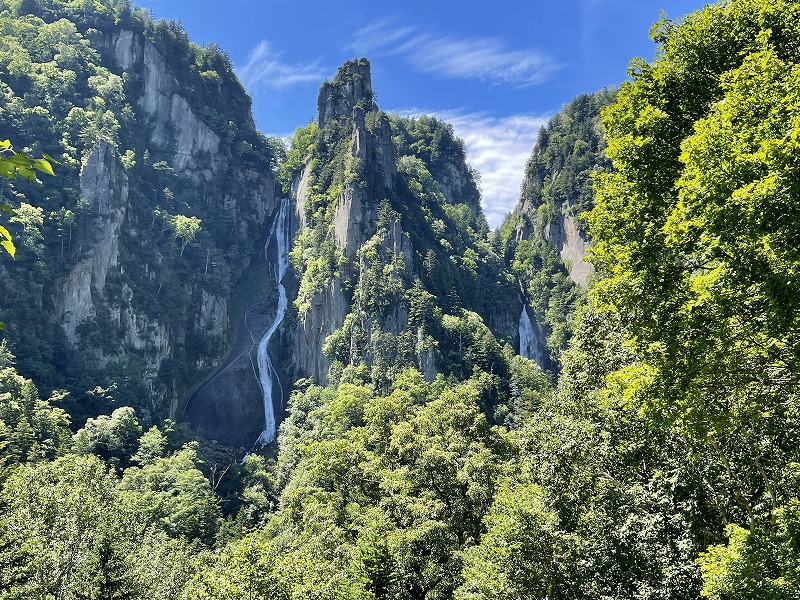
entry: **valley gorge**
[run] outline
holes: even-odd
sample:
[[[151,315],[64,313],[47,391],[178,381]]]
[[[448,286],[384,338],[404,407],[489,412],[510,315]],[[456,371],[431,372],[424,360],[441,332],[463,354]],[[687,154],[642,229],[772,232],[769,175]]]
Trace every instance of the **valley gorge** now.
[[[221,47],[194,43],[179,22],[160,20],[126,0],[0,0],[0,243],[0,323],[0,598],[249,599],[259,598],[456,599],[506,598],[683,600],[799,597],[800,532],[798,308],[798,94],[800,7],[789,0],[729,0],[653,26],[654,60],[635,59],[621,85],[577,95],[548,117],[530,148],[516,206],[492,229],[482,208],[491,200],[455,127],[441,117],[392,115],[373,82],[387,81],[382,56],[352,58],[317,83],[316,114],[283,140],[258,131],[244,77]],[[521,85],[513,92],[526,99],[537,87]]]

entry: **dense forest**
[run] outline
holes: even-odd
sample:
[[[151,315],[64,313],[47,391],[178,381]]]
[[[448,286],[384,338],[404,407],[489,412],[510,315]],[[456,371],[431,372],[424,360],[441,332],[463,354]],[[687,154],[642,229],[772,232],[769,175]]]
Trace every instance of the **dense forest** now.
[[[800,599],[800,38],[800,3],[787,0],[724,0],[684,17],[654,24],[655,61],[635,59],[619,88],[578,96],[549,121],[532,150],[517,208],[492,232],[481,210],[479,180],[451,126],[433,117],[403,118],[378,110],[366,59],[351,60],[320,88],[318,117],[284,143],[256,131],[248,98],[222,48],[196,46],[176,22],[158,21],[125,0],[0,0],[0,140],[0,207],[2,211],[0,386],[0,599],[597,599]],[[252,377],[257,335],[271,341],[270,403],[278,424],[273,443],[251,446],[263,425],[262,390]],[[273,243],[283,200],[291,204],[289,274],[272,281],[281,248]]]

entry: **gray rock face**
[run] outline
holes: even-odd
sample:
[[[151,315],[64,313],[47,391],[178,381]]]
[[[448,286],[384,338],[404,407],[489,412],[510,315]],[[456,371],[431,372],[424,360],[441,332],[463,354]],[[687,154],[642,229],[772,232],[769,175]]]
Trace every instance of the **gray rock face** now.
[[[395,188],[395,181],[397,176],[396,169],[396,158],[391,136],[391,127],[388,120],[382,118],[379,122],[380,126],[373,134],[374,138],[373,149],[375,165],[383,178],[383,184],[387,190],[392,190]]]
[[[334,227],[337,244],[351,265],[355,263],[356,253],[363,243],[374,234],[374,224],[376,217],[376,207],[369,201],[371,200],[363,190],[355,186],[347,186],[339,200],[334,222]]]
[[[295,230],[299,230],[307,227],[307,223],[305,207],[307,200],[308,187],[311,170],[311,164],[307,164],[304,169],[301,175],[295,177],[292,183],[291,190],[291,196],[295,201]]]
[[[566,265],[572,280],[577,284],[585,287],[590,276],[594,271],[593,265],[585,260],[589,244],[588,240],[578,228],[575,220],[570,214],[563,214],[562,236],[559,249],[562,260]]]
[[[144,40],[133,32],[128,30],[122,30],[113,34],[110,44],[113,49],[115,58],[117,63],[124,71],[128,71],[141,62],[144,50],[143,48]]]
[[[141,67],[144,73],[143,90],[139,105],[151,119],[153,128],[151,138],[152,143],[164,151],[172,150],[172,167],[180,171],[218,169],[219,163],[213,159],[219,149],[220,139],[207,125],[197,118],[185,98],[180,95],[177,82],[167,68],[163,59],[154,46],[138,34],[125,30],[110,35],[107,45],[113,54],[118,65],[124,71],[131,71]],[[203,172],[203,177],[210,178],[211,173]]]
[[[170,332],[166,325],[134,311],[129,306],[120,311],[118,321],[121,329],[124,333],[125,347],[140,351],[146,351],[148,358],[148,369],[155,374],[160,368],[163,361],[173,353],[173,345]]]
[[[82,168],[80,178],[81,194],[95,213],[93,231],[95,240],[86,255],[57,286],[54,300],[56,320],[60,322],[69,342],[74,345],[78,340],[76,329],[79,324],[95,317],[96,305],[104,295],[107,274],[117,263],[119,247],[119,234],[126,213],[129,187],[127,177],[119,166],[117,153],[111,145],[101,141],[96,149],[90,154]]]
[[[105,355],[99,348],[95,352],[95,357],[99,363],[104,365],[115,356],[123,355],[129,349],[146,352],[148,369],[154,376],[164,359],[172,355],[174,343],[166,325],[134,311],[130,305],[132,290],[123,285],[123,295],[127,301],[125,306],[106,304],[105,292],[107,275],[118,263],[120,235],[128,208],[128,180],[119,163],[119,157],[111,144],[101,141],[82,167],[80,178],[81,194],[95,213],[92,229],[94,241],[82,260],[77,263],[66,277],[56,284],[54,299],[54,317],[60,323],[69,342],[74,346],[79,342],[78,325],[95,318],[100,305],[105,305],[121,333],[123,344],[115,354]]]
[[[562,260],[565,264],[572,280],[577,284],[585,287],[590,276],[594,271],[593,265],[585,260],[590,242],[586,235],[578,229],[576,220],[572,214],[572,207],[568,202],[564,202],[551,220],[541,224],[541,233],[547,241],[559,251]],[[536,234],[537,210],[523,199],[518,208],[519,214],[525,216],[517,221],[516,236],[517,241],[529,239]]]
[[[208,293],[206,290],[201,290],[201,301],[199,311],[197,317],[197,323],[196,327],[199,332],[207,336],[222,337],[227,329],[228,315],[227,299],[221,296]]]
[[[369,61],[365,59],[347,62],[339,70],[335,79],[322,85],[318,101],[318,125],[323,128],[326,121],[333,118],[350,117],[353,123],[350,152],[353,167],[359,174],[358,182],[347,182],[339,198],[333,224],[336,243],[347,261],[346,273],[355,280],[361,267],[357,252],[376,232],[377,208],[379,203],[393,187],[396,177],[395,159],[389,121],[377,114],[370,115],[371,127],[367,125],[367,114],[377,109],[373,101]],[[324,289],[312,298],[311,307],[298,324],[295,339],[295,366],[298,374],[312,377],[322,384],[326,379],[331,364],[321,351],[326,338],[342,326],[351,308],[344,295],[341,281],[335,277]],[[307,227],[304,206],[306,202],[311,166],[307,165],[301,177],[294,182],[292,188],[299,228]],[[397,225],[397,251],[407,253],[407,264],[412,265],[410,244]],[[406,326],[408,316],[397,314],[383,326],[398,331]]]
[[[365,58],[346,62],[338,71],[333,82],[324,82],[320,89],[317,104],[318,113],[317,124],[320,128],[324,127],[326,120],[331,118],[350,117],[355,106],[361,105],[367,110],[372,110],[374,107],[370,65],[369,61]]]
[[[444,172],[437,181],[438,187],[449,204],[464,203],[476,214],[480,212],[480,196],[475,192],[473,183],[469,173],[465,172],[465,165],[457,165],[452,162],[447,162]]]
[[[340,197],[334,223],[337,244],[351,265],[355,264],[357,250],[370,238],[375,234],[375,223],[377,216],[377,208],[380,198],[385,197],[387,191],[392,189],[396,175],[394,150],[391,141],[391,133],[388,121],[381,119],[378,127],[371,131],[367,129],[364,110],[358,106],[352,110],[353,127],[351,149],[351,155],[358,170],[367,175],[367,185],[363,187],[357,183],[348,183]],[[377,176],[377,180],[370,180],[369,174]],[[351,267],[351,274],[355,271]]]
[[[325,383],[330,366],[330,362],[322,351],[323,344],[328,337],[343,325],[345,317],[350,310],[350,306],[345,299],[339,278],[334,278],[323,290],[312,298],[311,306],[298,325],[295,335],[295,367],[299,374],[311,377],[318,383]]]
[[[425,336],[422,328],[418,328],[417,333],[417,343],[416,348],[417,364],[425,379],[428,383],[432,383],[439,373],[436,363],[436,353],[431,339]]]

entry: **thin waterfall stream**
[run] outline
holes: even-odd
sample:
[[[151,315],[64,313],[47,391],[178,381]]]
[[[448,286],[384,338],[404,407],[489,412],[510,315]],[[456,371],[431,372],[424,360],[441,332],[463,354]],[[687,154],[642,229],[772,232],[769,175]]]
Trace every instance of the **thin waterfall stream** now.
[[[264,246],[264,254],[265,260],[270,260],[267,253],[271,240],[275,241],[277,253],[276,260],[272,268],[279,294],[275,319],[258,344],[257,355],[258,376],[260,385],[262,389],[265,420],[265,427],[255,444],[256,449],[262,447],[272,442],[276,436],[276,419],[273,401],[273,383],[277,381],[283,403],[283,392],[278,375],[268,351],[268,346],[273,335],[283,320],[287,303],[287,293],[282,281],[288,267],[288,253],[291,242],[291,222],[289,216],[290,200],[286,198],[281,201],[279,210]]]
[[[520,317],[519,326],[520,349],[519,354],[524,357],[530,359],[536,359],[536,338],[532,322],[526,308],[523,304],[522,312]]]

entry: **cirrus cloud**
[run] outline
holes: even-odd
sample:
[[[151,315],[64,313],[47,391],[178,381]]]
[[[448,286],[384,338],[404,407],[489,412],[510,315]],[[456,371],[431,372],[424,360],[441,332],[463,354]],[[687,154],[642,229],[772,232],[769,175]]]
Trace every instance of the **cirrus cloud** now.
[[[368,24],[355,32],[346,48],[361,54],[382,53],[402,56],[415,70],[448,78],[474,79],[517,87],[527,87],[548,81],[561,66],[545,53],[532,49],[515,50],[507,48],[505,41],[495,38],[460,38],[438,36],[433,33],[423,31],[418,27],[398,25],[396,19],[384,19]]]
[[[247,61],[244,65],[235,69],[237,75],[245,88],[251,91],[258,87],[285,88],[300,84],[317,83],[325,77],[327,71],[316,62],[312,63],[298,63],[290,64],[281,60],[282,53],[273,51],[268,41],[263,40],[249,53]]]

